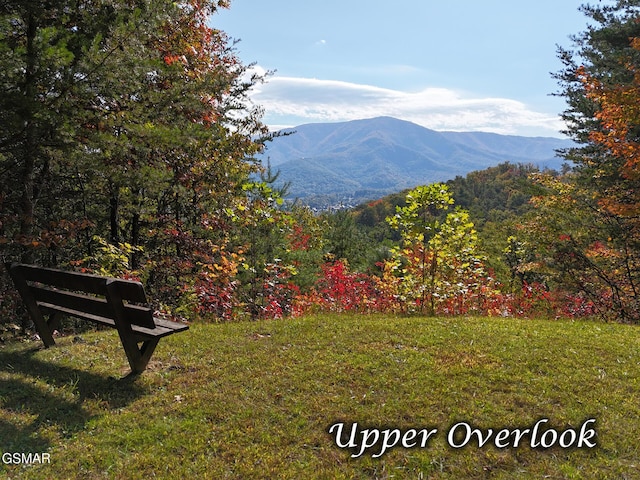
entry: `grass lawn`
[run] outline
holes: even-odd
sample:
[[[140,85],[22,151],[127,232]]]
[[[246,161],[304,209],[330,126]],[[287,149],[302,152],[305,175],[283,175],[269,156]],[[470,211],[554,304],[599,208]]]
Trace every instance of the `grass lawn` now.
[[[51,463],[19,465],[0,462],[0,478],[206,478],[217,479],[498,478],[640,479],[640,337],[638,327],[600,323],[489,318],[398,318],[387,316],[342,316],[320,315],[291,320],[195,325],[188,331],[161,340],[147,371],[138,377],[127,376],[128,366],[115,330],[58,339],[58,346],[44,351],[37,342],[0,343],[0,449],[6,462],[9,453],[47,453]],[[528,429],[541,419],[540,433],[554,428],[559,434],[594,419],[597,447],[532,449],[527,433],[518,447],[497,448],[493,442],[498,429]],[[355,459],[358,449],[340,449],[335,442],[347,444],[354,422],[372,438],[376,427],[390,439],[413,430],[437,430],[424,446],[394,447],[379,457],[380,442]],[[495,436],[481,448],[476,439],[462,449],[449,446],[448,431],[461,421],[484,432],[492,428]],[[343,422],[345,433],[340,439],[329,433],[330,426]],[[464,427],[459,427],[454,443],[463,441]]]

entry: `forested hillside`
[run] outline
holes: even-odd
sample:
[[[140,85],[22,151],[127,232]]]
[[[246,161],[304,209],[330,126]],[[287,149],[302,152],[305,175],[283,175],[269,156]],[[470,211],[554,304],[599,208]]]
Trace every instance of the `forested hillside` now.
[[[475,220],[481,223],[493,219],[498,219],[504,215],[520,216],[533,208],[529,203],[531,196],[536,192],[540,192],[529,176],[541,170],[531,165],[514,164],[507,162],[494,167],[472,172],[465,176],[457,176],[453,179],[445,182],[450,188],[455,199],[455,204],[469,210]],[[395,207],[404,205],[408,189],[372,202],[364,203],[353,209],[358,224],[371,227],[384,222],[386,217],[395,213]]]

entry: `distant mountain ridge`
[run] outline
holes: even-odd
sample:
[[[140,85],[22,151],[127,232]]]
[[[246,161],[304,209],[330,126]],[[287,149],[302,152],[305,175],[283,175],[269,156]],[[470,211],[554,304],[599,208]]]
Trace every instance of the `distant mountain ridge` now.
[[[278,137],[268,144],[262,159],[263,163],[270,163],[274,171],[280,171],[279,182],[292,182],[288,195],[313,206],[324,207],[338,203],[356,204],[421,184],[444,181],[505,162],[533,164],[541,168],[560,168],[565,161],[556,155],[556,150],[571,147],[572,141],[550,137],[526,137],[477,132],[437,132],[409,122],[389,117],[376,118],[337,123],[307,124],[282,131],[295,133]]]

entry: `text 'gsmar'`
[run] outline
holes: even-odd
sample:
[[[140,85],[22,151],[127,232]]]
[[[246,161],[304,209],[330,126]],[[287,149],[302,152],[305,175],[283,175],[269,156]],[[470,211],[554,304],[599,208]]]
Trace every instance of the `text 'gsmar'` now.
[[[33,453],[11,452],[4,452],[1,457],[2,463],[6,465],[9,464],[13,464],[17,465],[22,464],[47,464],[51,463],[50,453]]]

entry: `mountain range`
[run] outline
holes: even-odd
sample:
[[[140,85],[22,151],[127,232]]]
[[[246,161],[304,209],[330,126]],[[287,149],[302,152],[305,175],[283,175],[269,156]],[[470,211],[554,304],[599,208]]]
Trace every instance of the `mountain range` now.
[[[281,135],[270,142],[261,158],[263,164],[270,164],[273,172],[281,172],[276,184],[290,183],[287,198],[297,198],[304,203],[320,209],[339,204],[354,205],[422,184],[444,181],[505,162],[533,164],[541,168],[559,169],[565,161],[556,154],[556,150],[571,147],[572,141],[553,137],[527,137],[478,132],[438,132],[413,123],[389,117],[376,118],[337,123],[308,124],[280,131]]]

